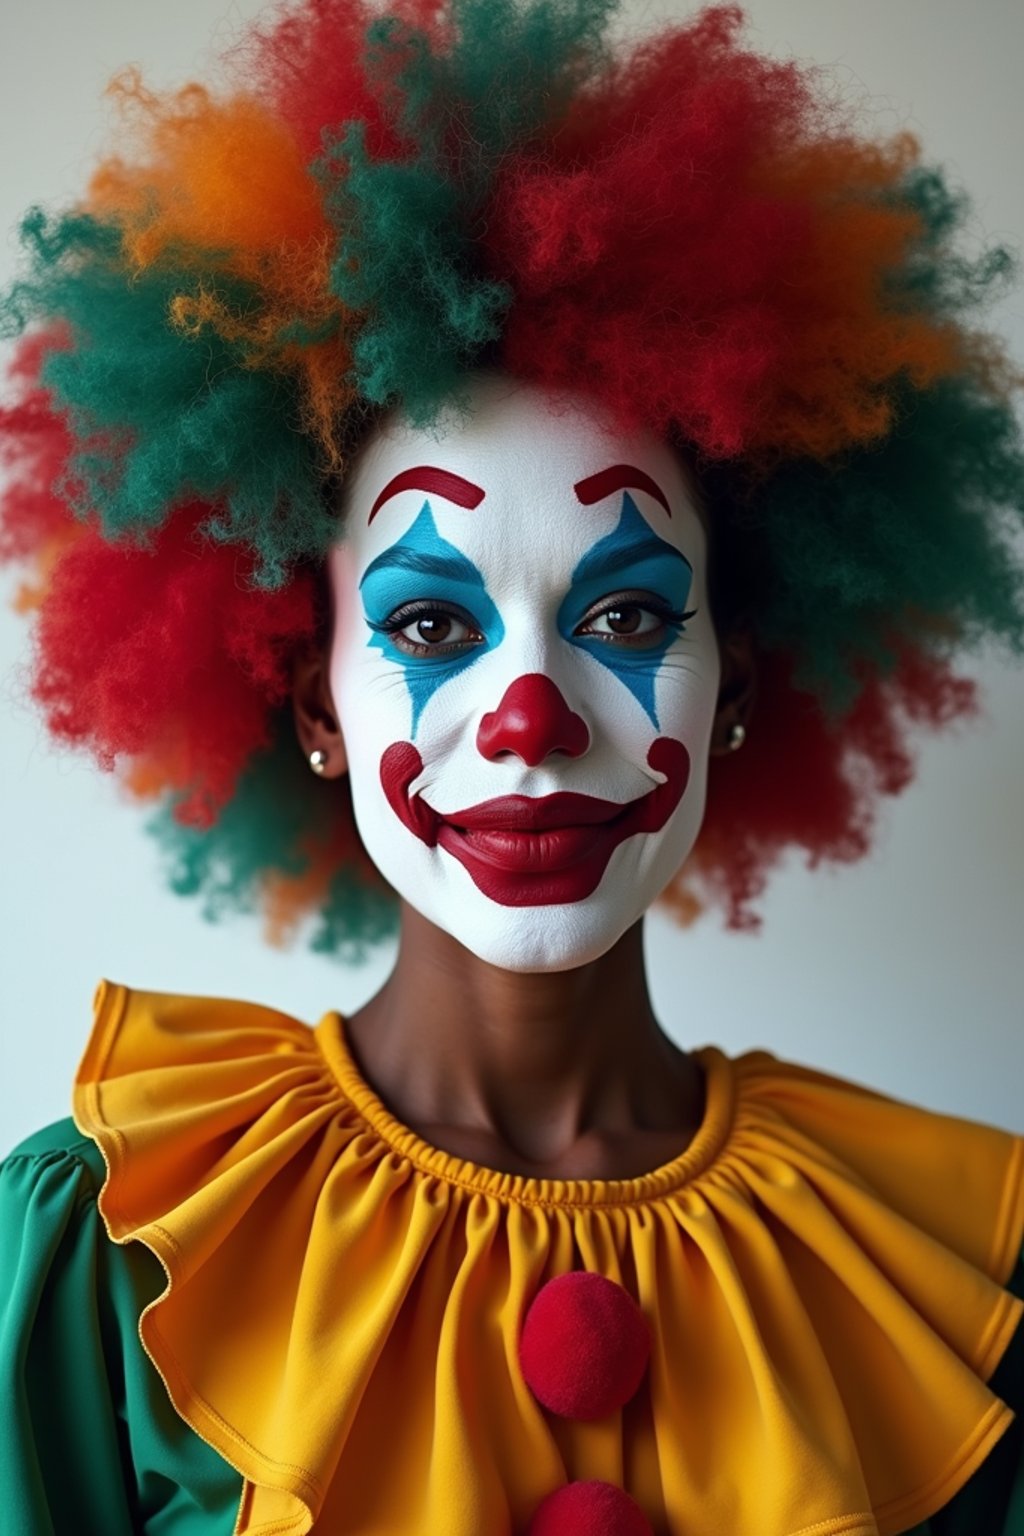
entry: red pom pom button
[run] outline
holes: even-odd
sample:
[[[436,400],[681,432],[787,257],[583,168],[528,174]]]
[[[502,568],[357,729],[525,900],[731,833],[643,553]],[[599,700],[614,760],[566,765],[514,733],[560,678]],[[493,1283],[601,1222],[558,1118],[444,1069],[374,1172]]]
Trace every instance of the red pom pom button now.
[[[537,1294],[527,1314],[520,1339],[519,1356],[524,1379],[542,1406],[561,1416],[587,1420],[598,1419],[626,1403],[637,1391],[649,1361],[650,1337],[646,1321],[635,1301],[621,1286],[596,1273],[574,1272],[550,1280]]]
[[[606,1482],[595,1480],[570,1483],[549,1496],[538,1506],[529,1526],[527,1536],[653,1536],[653,1529],[643,1512],[633,1499],[620,1488]]]

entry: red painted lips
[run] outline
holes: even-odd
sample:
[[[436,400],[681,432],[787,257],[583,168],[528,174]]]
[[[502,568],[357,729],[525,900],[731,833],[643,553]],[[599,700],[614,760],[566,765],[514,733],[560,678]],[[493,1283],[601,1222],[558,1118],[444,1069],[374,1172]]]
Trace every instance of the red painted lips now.
[[[479,890],[502,906],[527,906],[568,903],[585,899],[597,888],[614,849],[629,835],[661,831],[681,799],[689,779],[690,757],[683,743],[664,737],[653,741],[646,760],[666,781],[634,800],[623,804],[571,792],[559,792],[541,797],[503,796],[440,816],[418,793],[409,795],[409,786],[422,771],[422,758],[412,742],[399,742],[386,749],[381,761],[381,782],[390,805],[403,823],[428,847],[439,846],[462,863]]]

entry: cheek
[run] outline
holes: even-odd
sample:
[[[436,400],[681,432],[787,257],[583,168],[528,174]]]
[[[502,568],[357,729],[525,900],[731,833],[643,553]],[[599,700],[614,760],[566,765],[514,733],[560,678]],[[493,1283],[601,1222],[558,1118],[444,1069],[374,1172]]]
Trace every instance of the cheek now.
[[[383,746],[399,737],[408,738],[408,695],[397,672],[382,665],[379,658],[368,651],[364,635],[347,640],[343,636],[338,638],[332,651],[330,681],[350,765],[355,770],[371,755],[378,757]]]
[[[651,664],[591,665],[581,691],[581,711],[595,730],[595,741],[603,741],[616,757],[646,769],[651,742],[666,740],[680,742],[686,747],[694,768],[708,756],[717,703],[720,670],[717,647],[713,634],[689,631]]]
[[[719,653],[713,630],[707,625],[684,638],[681,644],[667,653],[660,665],[655,694],[660,733],[684,740],[705,752],[709,742],[716,712],[720,677]]]
[[[334,602],[336,618],[329,663],[329,680],[353,780],[360,773],[371,750],[379,757],[381,733],[390,733],[393,739],[403,713],[403,693],[399,678],[388,673],[395,671],[383,665],[379,653],[367,646],[368,634],[362,618],[358,592],[351,577],[347,552],[338,550],[333,553]]]

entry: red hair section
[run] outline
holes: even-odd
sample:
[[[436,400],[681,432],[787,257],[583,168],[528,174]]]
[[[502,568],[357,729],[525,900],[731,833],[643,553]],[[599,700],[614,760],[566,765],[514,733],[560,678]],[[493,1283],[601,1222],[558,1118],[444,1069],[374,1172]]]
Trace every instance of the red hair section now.
[[[51,352],[66,347],[66,338],[57,331],[38,332],[20,342],[8,372],[15,389],[14,403],[0,408],[0,462],[9,471],[3,490],[3,515],[0,519],[0,562],[35,561],[35,581],[22,583],[15,597],[14,608],[22,613],[38,606],[43,597],[48,574],[58,556],[81,531],[54,486],[64,476],[74,445],[64,421],[52,411],[49,395],[38,382],[42,361]]]
[[[266,25],[252,27],[246,40],[229,56],[245,86],[273,103],[275,112],[289,127],[308,162],[316,158],[322,150],[324,129],[340,132],[348,122],[359,121],[365,125],[367,149],[373,158],[399,159],[404,149],[385,113],[381,89],[381,57],[376,57],[372,83],[367,74],[366,32],[381,11],[359,0],[307,0]],[[411,33],[419,31],[433,38],[438,46],[446,35],[437,0],[397,0],[387,6],[388,15]],[[391,70],[398,70],[404,61],[402,49],[392,46]]]
[[[14,400],[0,412],[4,466],[9,470],[0,504],[0,560],[35,562],[34,583],[23,587],[15,606],[36,609],[32,697],[42,705],[48,726],[58,739],[89,749],[105,769],[119,768],[127,788],[147,798],[171,789],[185,796],[175,813],[186,825],[209,826],[233,794],[239,775],[256,749],[268,743],[271,712],[288,696],[293,651],[315,634],[315,599],[313,577],[302,571],[278,591],[252,587],[253,555],[207,540],[196,529],[215,509],[205,503],[181,507],[146,545],[104,539],[93,521],[76,520],[60,492],[74,443],[38,377],[47,355],[68,345],[61,331],[38,332],[20,343],[10,368]]]
[[[963,360],[955,328],[919,309],[896,302],[887,287],[924,235],[921,218],[893,193],[917,160],[918,146],[908,134],[879,144],[851,136],[847,109],[829,105],[807,68],[745,52],[735,40],[744,18],[737,7],[719,6],[642,46],[575,101],[571,116],[541,146],[509,156],[482,227],[490,272],[511,283],[515,294],[503,341],[503,365],[516,374],[559,387],[592,380],[617,421],[665,435],[675,428],[710,457],[743,455],[770,468],[780,456],[807,455],[820,459],[882,437],[893,425],[895,384],[902,379],[921,389],[958,370]]]
[[[946,662],[915,649],[903,648],[897,670],[885,679],[870,676],[852,712],[830,727],[816,698],[791,686],[792,661],[775,653],[760,657],[757,709],[747,741],[738,753],[711,759],[705,820],[692,856],[661,901],[684,922],[692,921],[708,903],[724,908],[729,929],[757,932],[762,922],[750,906],[764,891],[769,876],[792,847],[802,849],[812,870],[824,860],[851,864],[869,853],[881,795],[896,796],[911,783],[916,769],[910,731],[922,728],[937,730],[978,713],[977,686],[972,680],[954,675]]]
[[[239,775],[254,752],[269,741],[269,713],[288,696],[292,650],[314,634],[314,599],[312,578],[301,574],[276,592],[250,586],[251,560],[236,549],[199,540],[195,527],[212,511],[207,505],[182,508],[148,547],[107,543],[92,525],[56,561],[38,618],[33,695],[43,707],[50,730],[60,739],[90,749],[104,768],[113,769],[122,758],[133,759],[125,781],[143,795],[168,788],[184,796],[175,812],[180,822],[209,827],[234,792]]]

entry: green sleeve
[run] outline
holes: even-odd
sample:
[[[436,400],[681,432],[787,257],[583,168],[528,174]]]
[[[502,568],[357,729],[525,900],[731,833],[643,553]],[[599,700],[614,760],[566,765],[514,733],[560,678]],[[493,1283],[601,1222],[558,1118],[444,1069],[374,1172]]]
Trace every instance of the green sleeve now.
[[[241,1477],[177,1416],[137,1334],[139,1313],[164,1288],[164,1274],[153,1255],[137,1243],[121,1247],[109,1241],[95,1203],[104,1175],[98,1151],[67,1119],[33,1136],[12,1152],[0,1168],[0,1389],[5,1421],[0,1441],[0,1508],[6,1536],[231,1536],[241,1494]]]
[[[914,1527],[906,1536],[1024,1536],[1024,1326],[1022,1322],[989,1382],[990,1389],[1012,1408],[1016,1417],[984,1462],[952,1500],[928,1520]],[[1024,1296],[1024,1256],[1023,1252],[1005,1287],[1019,1297]]]

